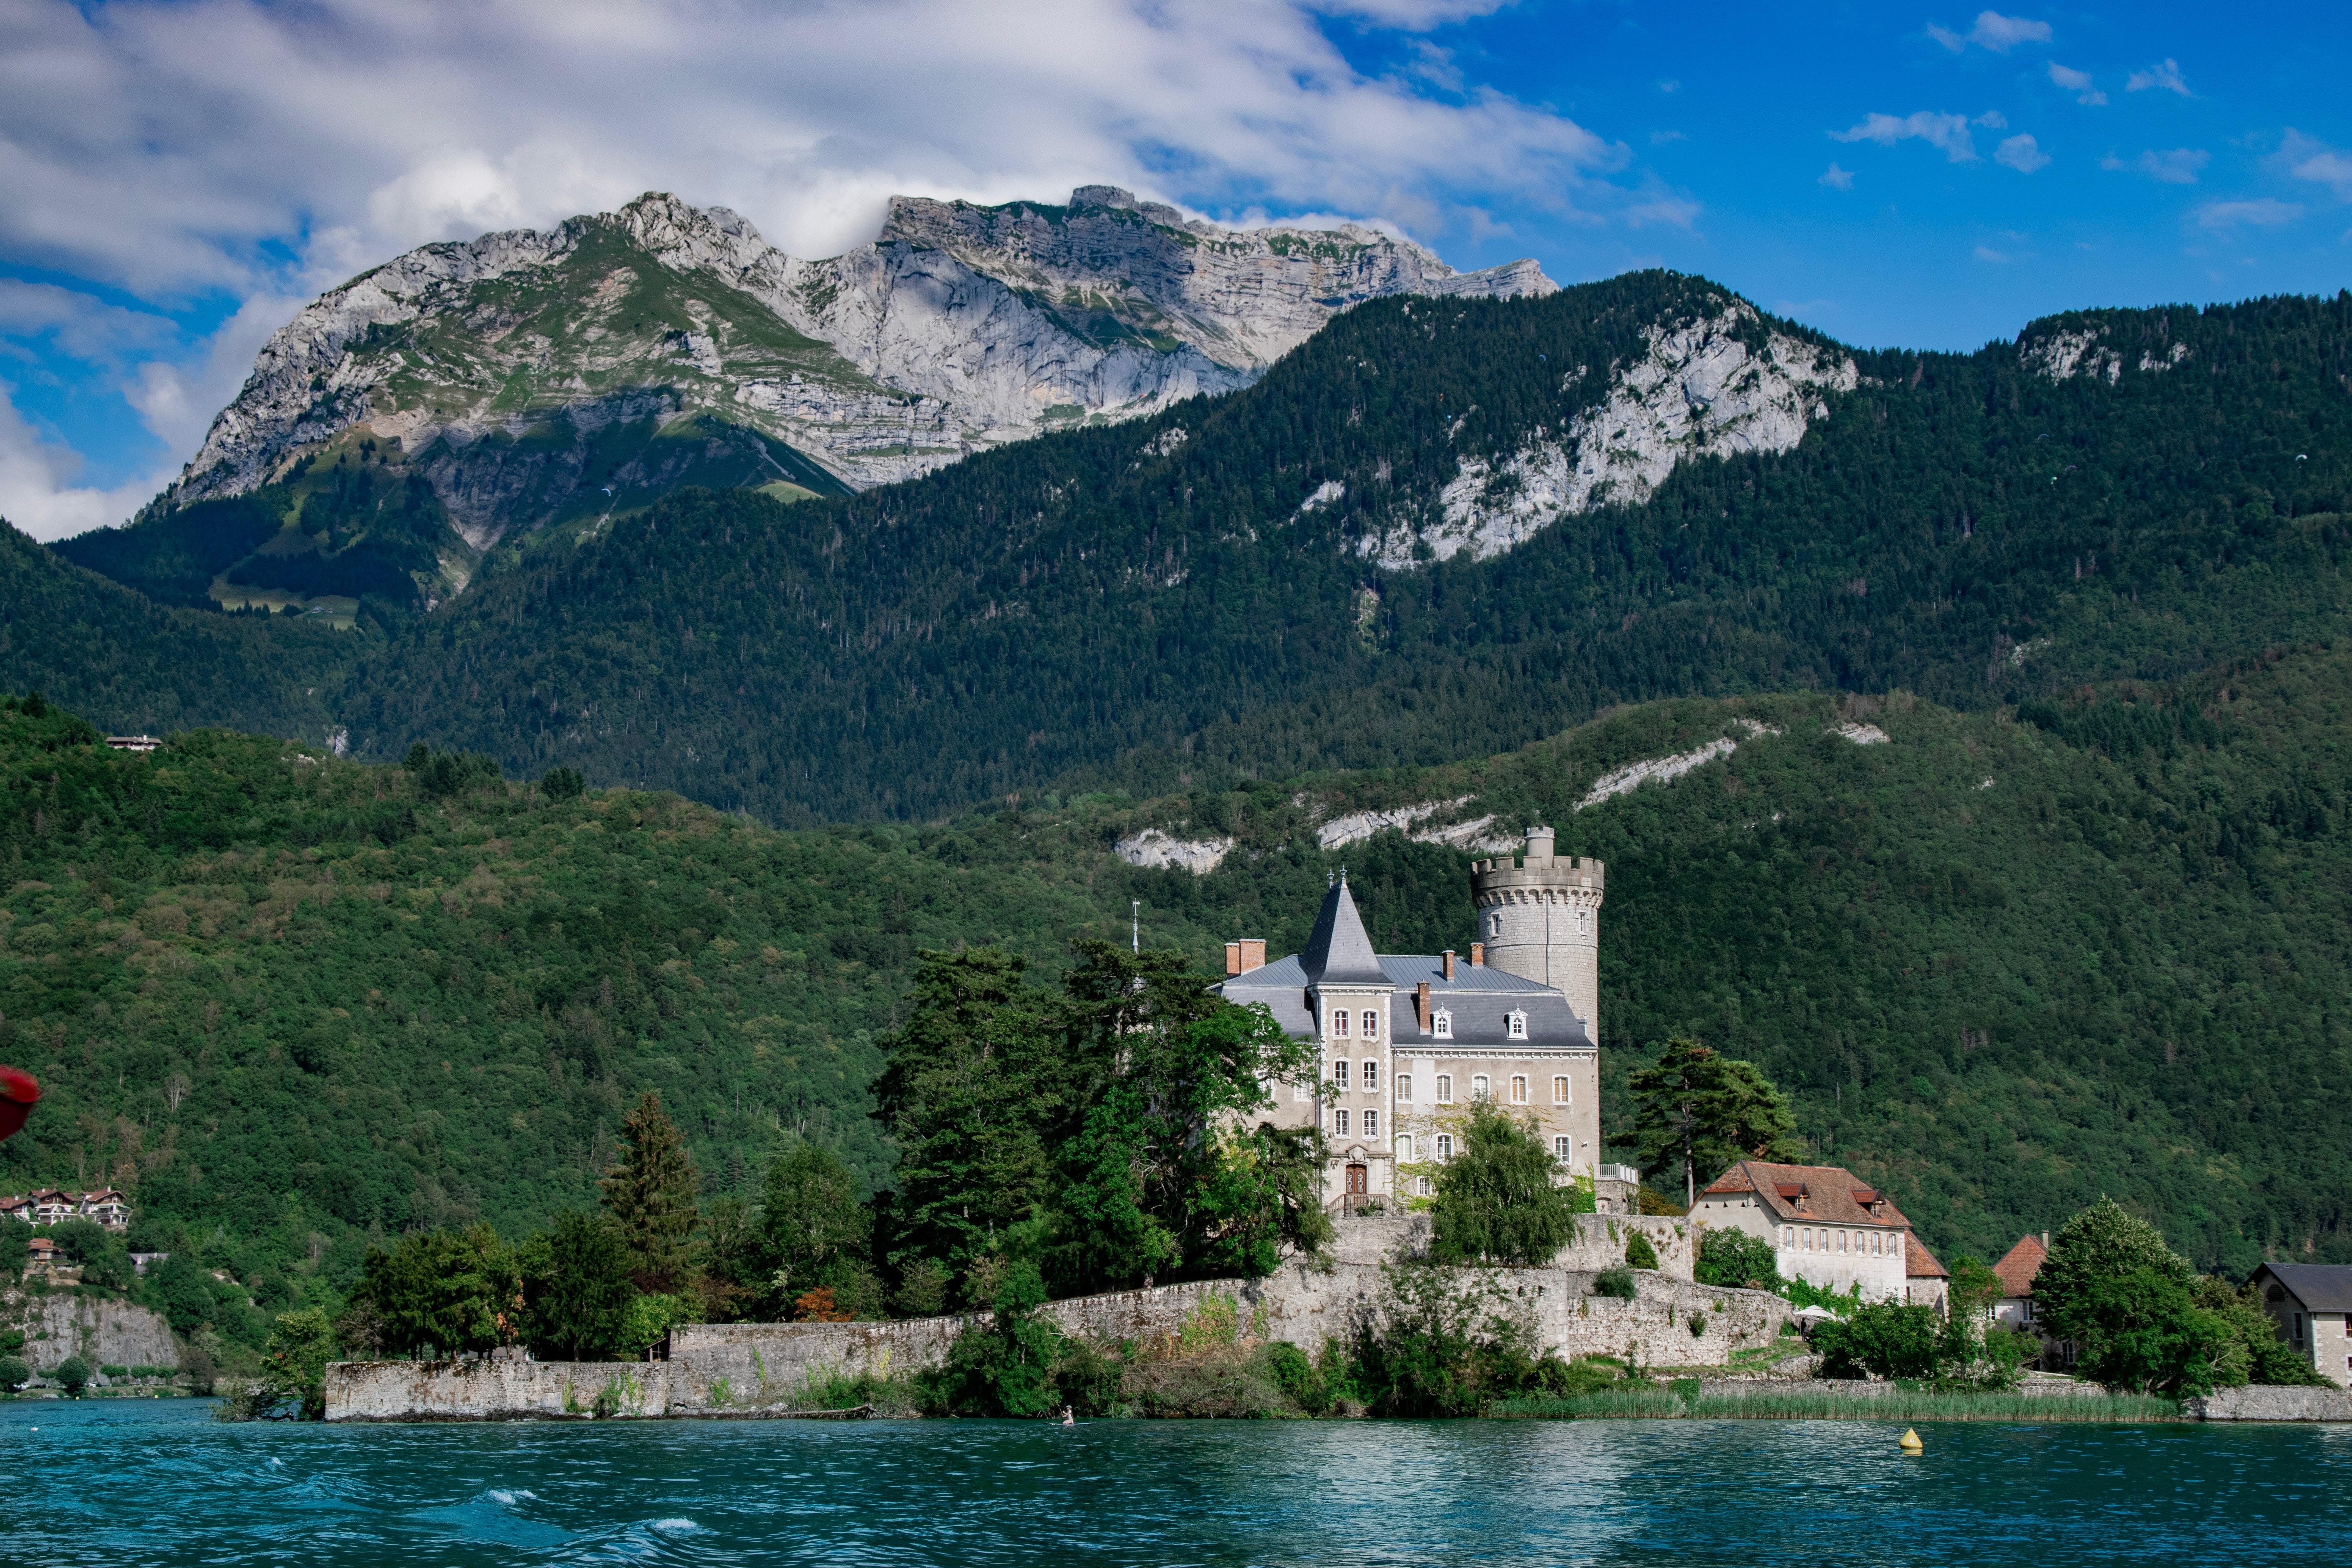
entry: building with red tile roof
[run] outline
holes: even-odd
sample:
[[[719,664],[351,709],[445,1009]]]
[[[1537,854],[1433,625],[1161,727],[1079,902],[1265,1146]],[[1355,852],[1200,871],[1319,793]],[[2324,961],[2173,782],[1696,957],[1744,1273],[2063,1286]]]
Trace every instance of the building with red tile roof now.
[[[1689,1216],[1699,1225],[1738,1228],[1773,1246],[1780,1275],[1841,1292],[1858,1287],[1864,1300],[1909,1300],[1931,1280],[1947,1278],[1891,1198],[1845,1168],[1739,1161],[1702,1191]],[[1913,1279],[1915,1253],[1932,1272]],[[1937,1286],[1933,1299],[1940,1305],[1944,1291]]]

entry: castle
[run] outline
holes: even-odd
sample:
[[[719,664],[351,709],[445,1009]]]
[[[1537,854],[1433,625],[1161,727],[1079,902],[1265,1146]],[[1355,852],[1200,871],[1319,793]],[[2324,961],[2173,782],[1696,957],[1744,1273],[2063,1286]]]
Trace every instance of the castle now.
[[[1322,1047],[1321,1082],[1276,1087],[1276,1126],[1321,1126],[1331,1152],[1326,1198],[1335,1208],[1430,1195],[1437,1168],[1454,1154],[1472,1104],[1488,1100],[1516,1116],[1534,1118],[1565,1179],[1613,1177],[1617,1168],[1600,1166],[1597,957],[1605,868],[1592,858],[1556,857],[1551,828],[1529,829],[1522,854],[1474,862],[1474,897],[1481,934],[1464,963],[1453,950],[1429,956],[1375,953],[1343,875],[1331,886],[1305,952],[1267,963],[1262,940],[1229,942],[1223,996],[1238,1004],[1264,1004],[1291,1037],[1316,1039]]]

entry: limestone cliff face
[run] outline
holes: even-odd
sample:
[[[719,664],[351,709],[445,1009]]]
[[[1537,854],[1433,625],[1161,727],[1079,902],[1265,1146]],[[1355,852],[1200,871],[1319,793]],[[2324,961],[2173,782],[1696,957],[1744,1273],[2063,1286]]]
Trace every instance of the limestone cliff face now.
[[[1859,383],[1857,366],[1848,356],[1763,327],[1757,311],[1727,294],[1714,313],[1679,323],[1661,322],[1646,330],[1646,353],[1609,367],[1600,402],[1570,413],[1589,380],[1589,366],[1570,370],[1562,378],[1563,416],[1557,436],[1538,428],[1528,446],[1496,458],[1465,455],[1431,515],[1360,537],[1357,552],[1391,570],[1409,570],[1428,555],[1443,562],[1465,550],[1479,561],[1504,553],[1559,520],[1608,505],[1633,505],[1648,500],[1680,463],[1692,458],[1792,450],[1813,420],[1829,416],[1823,394],[1853,391]]]
[[[1219,229],[1109,187],[1086,186],[1063,207],[1020,202],[998,208],[900,197],[875,243],[814,262],[783,255],[738,215],[654,193],[613,214],[413,250],[321,296],[273,337],[168,499],[177,504],[250,490],[302,455],[356,429],[415,455],[470,543],[482,548],[509,528],[560,514],[567,499],[658,486],[686,469],[657,443],[696,419],[721,424],[741,479],[816,490],[901,479],[1064,422],[1134,416],[1191,395],[1237,388],[1349,304],[1393,292],[1526,296],[1553,289],[1531,261],[1461,275],[1413,244],[1368,229]]]

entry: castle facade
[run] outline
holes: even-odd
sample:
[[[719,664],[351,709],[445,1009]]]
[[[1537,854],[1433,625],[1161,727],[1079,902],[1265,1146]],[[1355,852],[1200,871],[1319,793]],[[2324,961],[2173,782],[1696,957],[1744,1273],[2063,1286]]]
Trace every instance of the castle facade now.
[[[1480,934],[1467,954],[1376,954],[1343,876],[1330,888],[1306,950],[1266,963],[1262,941],[1229,942],[1223,996],[1237,1004],[1265,1004],[1286,1033],[1318,1042],[1323,1064],[1319,1082],[1273,1086],[1276,1126],[1321,1126],[1331,1152],[1326,1197],[1334,1207],[1430,1195],[1437,1170],[1456,1152],[1472,1105],[1485,1100],[1537,1124],[1565,1180],[1599,1177],[1598,946],[1605,868],[1593,858],[1556,857],[1551,828],[1530,829],[1522,853],[1474,863],[1474,900]]]

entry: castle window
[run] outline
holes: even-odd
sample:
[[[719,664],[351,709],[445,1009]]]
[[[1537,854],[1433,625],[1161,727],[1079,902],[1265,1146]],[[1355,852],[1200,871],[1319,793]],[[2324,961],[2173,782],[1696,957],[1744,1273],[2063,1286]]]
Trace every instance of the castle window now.
[[[1414,1140],[1412,1135],[1406,1134],[1398,1136],[1396,1141],[1397,1150],[1397,1159],[1402,1163],[1411,1163],[1414,1158]]]
[[[1570,1163],[1572,1154],[1572,1141],[1569,1136],[1556,1136],[1554,1141],[1556,1160],[1562,1164]]]
[[[1453,1153],[1454,1140],[1451,1134],[1439,1134],[1436,1138],[1436,1157],[1441,1162],[1449,1161]]]
[[[1361,1064],[1361,1087],[1364,1091],[1369,1093],[1377,1091],[1379,1086],[1378,1081],[1379,1065],[1376,1059],[1366,1059]]]
[[[1552,1102],[1556,1105],[1567,1105],[1570,1103],[1570,1079],[1566,1075],[1553,1077],[1552,1083]]]
[[[1348,1038],[1349,1034],[1350,1013],[1343,1008],[1334,1010],[1331,1015],[1330,1034],[1335,1038]]]
[[[1515,1104],[1524,1104],[1528,1102],[1528,1080],[1524,1075],[1514,1075],[1510,1081],[1511,1102]]]
[[[1377,1137],[1379,1130],[1379,1110],[1371,1109],[1367,1109],[1361,1112],[1361,1125],[1363,1136],[1369,1139]]]
[[[1368,1040],[1380,1038],[1380,1016],[1377,1011],[1369,1009],[1362,1012],[1360,1020],[1361,1026],[1361,1037]]]
[[[1437,1089],[1437,1101],[1441,1104],[1450,1104],[1454,1102],[1453,1085],[1452,1076],[1448,1074],[1439,1074],[1436,1079]]]
[[[1332,1067],[1334,1086],[1339,1089],[1346,1090],[1349,1084],[1349,1062],[1344,1058],[1334,1060]]]
[[[1471,1094],[1473,1101],[1486,1101],[1491,1100],[1491,1083],[1487,1075],[1480,1074],[1473,1076],[1471,1090]]]
[[[1399,1074],[1394,1078],[1395,1096],[1400,1102],[1412,1102],[1413,1096],[1413,1087],[1412,1076],[1408,1074]]]
[[[1510,1039],[1523,1040],[1528,1037],[1528,1019],[1525,1012],[1514,1011],[1507,1016],[1507,1035]]]
[[[1425,1174],[1416,1178],[1415,1188],[1416,1196],[1429,1196],[1433,1190],[1432,1179]]]
[[[1348,1110],[1341,1108],[1333,1110],[1333,1131],[1336,1135],[1345,1137],[1349,1134],[1349,1114]]]
[[[1783,1226],[1780,1229],[1780,1247],[1793,1249],[1794,1244],[1794,1233],[1792,1227]]]
[[[1581,936],[1588,934],[1589,927],[1589,910],[1580,907],[1577,913],[1577,935]]]
[[[1441,1010],[1434,1013],[1433,1022],[1433,1032],[1434,1037],[1440,1039],[1451,1039],[1453,1036],[1453,1022],[1450,1011]]]
[[[1502,916],[1498,910],[1490,916],[1489,924],[1489,938],[1498,939],[1502,933],[1503,921]]]

